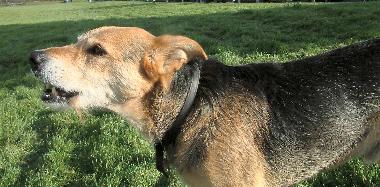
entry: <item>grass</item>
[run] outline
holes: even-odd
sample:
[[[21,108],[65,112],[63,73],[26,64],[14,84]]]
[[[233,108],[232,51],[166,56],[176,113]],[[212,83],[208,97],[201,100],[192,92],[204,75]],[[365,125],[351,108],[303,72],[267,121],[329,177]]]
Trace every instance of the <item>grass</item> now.
[[[77,2],[69,4],[55,3],[28,4],[23,6],[0,7],[0,177],[0,186],[184,186],[173,172],[169,179],[162,178],[155,169],[153,148],[123,119],[111,113],[98,112],[88,114],[82,123],[73,111],[56,112],[47,108],[40,102],[39,97],[42,90],[42,84],[34,78],[30,72],[27,60],[31,50],[75,42],[76,36],[89,29],[104,25],[135,26],[142,27],[157,35],[165,33],[186,35],[200,42],[208,54],[223,61],[227,64],[240,64],[253,62],[274,61],[282,62],[315,54],[363,40],[380,37],[380,2],[331,4],[166,4],[151,4],[128,2],[100,2],[96,3]],[[360,159],[355,159],[340,167],[323,173],[307,181],[301,182],[298,186],[380,186],[380,167],[376,165],[364,165]]]

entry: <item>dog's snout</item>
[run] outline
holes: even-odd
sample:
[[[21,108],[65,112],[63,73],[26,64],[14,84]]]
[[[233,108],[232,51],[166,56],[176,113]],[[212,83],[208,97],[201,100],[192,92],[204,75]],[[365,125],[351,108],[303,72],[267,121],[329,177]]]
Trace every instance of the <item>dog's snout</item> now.
[[[45,55],[43,51],[41,50],[36,50],[32,52],[29,59],[31,66],[32,71],[36,74],[38,73],[40,69],[40,65],[45,61],[45,57],[44,57]]]

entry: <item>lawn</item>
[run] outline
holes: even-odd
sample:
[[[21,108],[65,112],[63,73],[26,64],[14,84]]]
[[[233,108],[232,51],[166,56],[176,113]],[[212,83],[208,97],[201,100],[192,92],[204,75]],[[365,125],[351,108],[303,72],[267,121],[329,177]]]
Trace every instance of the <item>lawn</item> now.
[[[99,2],[90,4],[85,2],[76,2],[68,4],[52,2],[48,3],[33,3],[20,6],[0,7],[0,179],[0,186],[183,186],[174,171],[167,180],[155,170],[153,147],[147,142],[123,119],[111,113],[101,112],[94,112],[85,116],[82,122],[73,111],[57,112],[45,107],[39,99],[43,86],[30,72],[28,62],[29,53],[34,49],[73,43],[78,35],[90,29],[105,25],[134,26],[141,27],[157,35],[165,33],[185,35],[199,41],[209,55],[228,64],[239,64],[255,62],[274,61],[281,63],[286,61],[316,54],[359,41],[380,37],[380,2],[329,4],[199,4],[161,3],[151,4],[132,2]],[[380,186],[380,167],[376,165],[364,165],[360,159],[355,159],[340,167],[323,173],[310,180],[302,182],[298,186]]]

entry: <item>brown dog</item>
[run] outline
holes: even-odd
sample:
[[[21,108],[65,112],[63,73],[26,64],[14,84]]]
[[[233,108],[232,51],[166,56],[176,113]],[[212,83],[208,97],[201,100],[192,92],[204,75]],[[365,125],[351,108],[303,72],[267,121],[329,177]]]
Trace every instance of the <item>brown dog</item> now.
[[[186,183],[192,186],[281,186],[290,185],[314,175],[322,170],[342,162],[353,156],[362,156],[370,161],[380,161],[380,39],[335,50],[325,54],[282,64],[265,63],[231,67],[213,60],[208,60],[206,54],[198,43],[188,38],[180,36],[164,36],[156,37],[142,29],[136,28],[103,27],[91,31],[79,37],[77,44],[34,51],[31,56],[32,71],[48,85],[42,98],[45,102],[58,106],[67,106],[78,109],[105,108],[121,114],[147,138],[156,144],[158,168],[164,172],[165,168],[161,163],[165,152],[167,161],[177,169]]]

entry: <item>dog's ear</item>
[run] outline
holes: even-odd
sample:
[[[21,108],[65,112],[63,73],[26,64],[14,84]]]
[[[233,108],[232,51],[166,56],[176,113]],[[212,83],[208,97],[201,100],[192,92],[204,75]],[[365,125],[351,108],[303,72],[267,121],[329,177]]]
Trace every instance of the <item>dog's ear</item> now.
[[[183,65],[192,60],[196,58],[199,58],[203,60],[207,60],[207,55],[199,44],[195,41],[186,37],[180,36],[175,36],[165,35],[156,38],[150,48],[146,53],[143,60],[143,67],[145,72],[149,79],[155,82],[159,81],[165,89],[169,86],[173,76],[176,71],[180,69]]]

